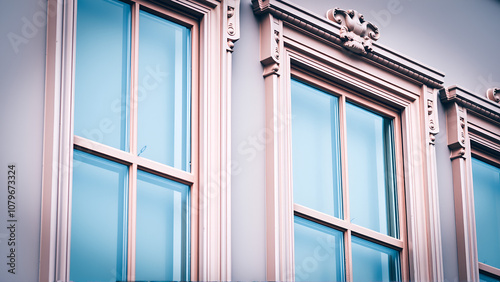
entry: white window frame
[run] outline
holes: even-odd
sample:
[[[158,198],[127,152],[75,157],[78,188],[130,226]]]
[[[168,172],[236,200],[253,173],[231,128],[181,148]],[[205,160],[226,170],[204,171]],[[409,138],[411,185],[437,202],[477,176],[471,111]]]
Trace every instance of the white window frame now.
[[[231,280],[231,238],[230,233],[231,165],[231,83],[232,53],[235,41],[239,40],[239,0],[218,1],[214,0],[185,1],[177,0],[161,0],[154,3],[190,16],[197,21],[198,37],[192,41],[199,41],[198,54],[193,54],[193,59],[198,60],[199,70],[193,71],[193,80],[198,86],[198,120],[191,121],[199,124],[197,148],[193,148],[193,152],[198,151],[197,157],[199,162],[198,172],[195,176],[198,180],[197,224],[191,227],[197,234],[196,249],[190,251],[197,259],[191,263],[191,280]],[[69,281],[68,260],[69,254],[70,198],[72,163],[72,154],[74,143],[72,128],[73,118],[73,92],[76,0],[48,0],[47,19],[47,42],[43,161],[39,281]]]
[[[457,237],[458,268],[460,281],[479,281],[479,271],[500,277],[500,269],[481,263],[478,260],[473,188],[471,158],[476,157],[483,160],[488,159],[498,164],[500,160],[500,103],[493,98],[488,99],[486,95],[482,95],[471,92],[458,86],[451,86],[440,91],[440,97],[445,107],[447,122],[447,134],[448,146],[451,152],[450,157],[452,165],[456,231]]]
[[[439,132],[436,109],[437,89],[441,88],[443,74],[406,58],[375,43],[372,51],[365,55],[359,55],[344,49],[339,38],[340,25],[283,0],[252,0],[254,12],[260,19],[260,54],[264,72],[266,107],[266,124],[272,124],[270,141],[266,144],[266,174],[267,280],[294,280],[293,218],[291,140],[290,78],[292,68],[299,67],[334,83],[400,110],[402,141],[408,246],[408,259],[409,279],[413,281],[443,281],[443,273],[435,149],[434,143],[435,135]],[[351,277],[345,277],[349,282]]]

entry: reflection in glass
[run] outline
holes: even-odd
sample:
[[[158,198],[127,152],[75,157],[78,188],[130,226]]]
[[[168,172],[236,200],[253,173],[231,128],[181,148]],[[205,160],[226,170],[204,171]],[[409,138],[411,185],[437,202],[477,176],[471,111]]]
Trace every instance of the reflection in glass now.
[[[398,238],[396,191],[396,180],[394,158],[394,144],[392,120],[388,119],[350,103],[346,103],[347,142],[348,170],[350,207],[350,219],[352,223],[365,227],[384,234]]]
[[[295,281],[345,281],[344,266],[343,233],[339,231],[299,217],[295,216],[294,230],[295,258]]]
[[[500,282],[500,279],[492,277],[480,272],[479,276],[480,280],[480,282]]]
[[[72,199],[70,277],[71,281],[117,281],[126,280],[126,271],[127,221],[126,215],[128,194],[128,168],[129,167],[76,150],[74,152]]]
[[[473,157],[472,162],[473,185],[474,195],[475,211],[476,229],[478,252],[478,261],[500,269],[500,168],[494,166],[474,158]]]
[[[399,252],[390,248],[373,243],[357,237],[352,236],[352,257],[353,277],[353,281],[400,281],[401,279],[400,261]]]
[[[293,168],[293,202],[342,219],[342,199],[340,153],[339,122],[338,98],[295,80],[292,80],[291,89],[292,119],[292,146]]]
[[[78,9],[76,39],[75,85],[74,134],[116,148],[127,151],[129,150],[128,134],[128,116],[130,69],[130,5],[121,2],[110,0],[78,0]]]
[[[190,30],[180,25],[140,10],[139,62],[138,93],[138,151],[140,156],[186,171],[190,171],[190,145],[191,139],[190,132],[191,90],[190,86],[191,82],[191,49]]]
[[[189,281],[189,186],[138,170],[137,191],[136,268],[136,280],[173,281]]]

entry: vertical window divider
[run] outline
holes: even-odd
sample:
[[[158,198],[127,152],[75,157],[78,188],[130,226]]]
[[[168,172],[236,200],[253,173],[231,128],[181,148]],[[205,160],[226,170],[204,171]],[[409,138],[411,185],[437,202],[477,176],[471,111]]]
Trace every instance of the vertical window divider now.
[[[133,3],[131,9],[131,64],[130,105],[130,153],[135,156],[137,156],[137,127],[138,97],[138,62],[139,18],[140,4],[136,3]],[[128,261],[127,280],[131,281],[135,280],[135,265],[136,243],[136,230],[137,198],[137,163],[133,163],[129,168],[130,169],[129,178],[129,223],[128,234],[129,238],[128,245]]]
[[[342,181],[342,191],[343,199],[342,203],[343,209],[343,218],[350,226],[349,198],[348,180],[347,169],[347,145],[346,122],[346,99],[344,95],[340,95],[339,98],[339,122],[341,154],[341,163],[342,171],[341,169]],[[352,271],[352,263],[351,240],[351,231],[349,228],[344,234],[345,248],[344,246],[345,273],[346,281],[352,281],[353,274]]]
[[[344,251],[345,255],[345,269],[346,273],[345,274],[346,280],[344,280],[349,282],[353,280],[352,257],[351,244],[352,231],[349,229],[344,233],[345,249]]]
[[[399,239],[405,243],[405,246],[401,252],[401,277],[403,281],[410,281],[409,271],[409,261],[407,228],[403,228],[407,226],[405,189],[404,166],[402,140],[402,123],[401,118],[393,118],[393,135],[395,164],[396,170],[397,204],[397,208],[399,211]]]
[[[129,198],[128,227],[128,236],[129,238],[128,243],[127,262],[128,260],[127,271],[127,281],[135,281],[135,265],[136,243],[136,222],[137,192],[137,164],[133,163],[129,168]]]

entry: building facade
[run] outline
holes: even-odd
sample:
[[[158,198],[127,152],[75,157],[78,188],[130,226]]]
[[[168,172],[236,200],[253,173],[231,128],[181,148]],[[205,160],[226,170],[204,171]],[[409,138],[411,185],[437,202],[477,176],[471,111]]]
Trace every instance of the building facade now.
[[[425,17],[410,2],[388,1],[381,10],[377,4],[340,2],[332,7],[328,1],[240,0],[57,0],[35,1],[9,2],[2,12],[2,99],[2,126],[5,142],[1,152],[5,190],[1,194],[4,228],[0,235],[2,253],[1,280],[12,281],[235,280],[308,281],[500,281],[500,87],[496,53],[478,56],[476,65],[458,59],[450,46],[438,66],[452,73],[450,82],[445,74],[384,45],[381,41],[398,44],[426,46],[438,43],[446,23],[433,35],[427,35],[425,44],[413,44],[415,30],[425,30],[426,26],[397,28],[401,15]],[[488,49],[496,27],[484,27],[488,14],[500,11],[497,2],[479,5],[490,7],[471,29],[479,33]],[[481,64],[490,72],[462,88],[461,75]],[[426,57],[429,51],[414,46],[416,54]],[[481,61],[486,55],[490,64]]]

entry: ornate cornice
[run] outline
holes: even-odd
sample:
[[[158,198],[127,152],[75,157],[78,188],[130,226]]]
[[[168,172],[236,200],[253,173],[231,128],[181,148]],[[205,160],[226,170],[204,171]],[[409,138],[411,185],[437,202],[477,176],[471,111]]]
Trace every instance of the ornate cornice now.
[[[459,86],[452,86],[447,89],[443,88],[439,91],[441,100],[443,104],[456,103],[462,107],[481,116],[488,118],[496,122],[500,123],[500,104],[493,102],[464,89]]]
[[[336,22],[312,13],[283,0],[252,0],[253,9],[255,14],[261,16],[266,14],[270,14],[277,19],[282,20],[286,25],[291,26],[297,29],[301,29],[305,31],[328,41],[332,44],[343,48],[346,41],[342,39],[340,33],[342,26]],[[399,74],[434,88],[442,88],[443,78],[443,74],[403,56],[380,45],[373,43],[371,47],[371,52],[359,53],[360,58],[385,67]],[[375,39],[377,37],[376,32],[373,31]]]

